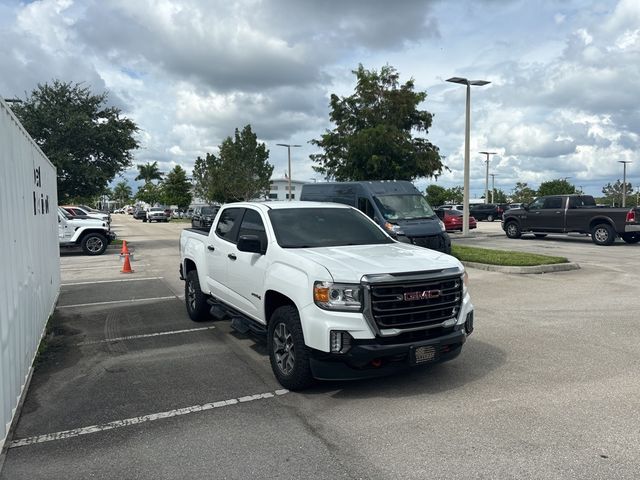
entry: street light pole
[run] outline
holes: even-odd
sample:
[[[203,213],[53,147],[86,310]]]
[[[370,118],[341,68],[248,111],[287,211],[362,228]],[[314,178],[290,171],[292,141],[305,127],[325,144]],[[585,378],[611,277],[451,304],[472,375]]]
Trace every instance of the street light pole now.
[[[623,187],[622,204],[622,208],[626,207],[626,165],[633,162],[629,161],[618,161],[618,163],[622,163],[623,165]]]
[[[489,155],[495,155],[496,152],[491,152],[483,151],[478,153],[487,155],[486,156],[486,166],[485,187],[485,204],[489,203],[488,198],[488,186],[489,168],[490,158],[489,160]],[[493,199],[492,197],[492,202],[490,203],[493,203]]]
[[[297,145],[278,143],[277,146],[280,146],[287,147],[288,153],[288,200],[290,201],[292,200],[291,185],[291,178],[292,174],[291,169],[291,155],[290,151],[292,147],[301,147],[301,145]]]
[[[470,86],[483,86],[489,84],[489,81],[481,80],[469,80],[465,78],[457,77],[453,77],[446,80],[448,82],[466,85],[466,110],[465,133],[465,147],[464,170],[464,190],[463,201],[464,205],[463,210],[463,235],[469,235],[469,202],[470,198],[469,185],[470,157]]]
[[[499,174],[497,174],[493,173],[489,175],[492,177],[492,190],[491,199],[491,203],[495,203],[495,198],[494,200],[495,192],[495,176]]]

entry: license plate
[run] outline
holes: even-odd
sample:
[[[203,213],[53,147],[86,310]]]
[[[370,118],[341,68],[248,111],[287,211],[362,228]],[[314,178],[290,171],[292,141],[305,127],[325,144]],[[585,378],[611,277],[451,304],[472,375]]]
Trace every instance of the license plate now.
[[[437,352],[436,347],[432,346],[422,346],[418,347],[415,347],[414,351],[414,355],[415,363],[418,364],[427,363],[435,361],[437,357]]]

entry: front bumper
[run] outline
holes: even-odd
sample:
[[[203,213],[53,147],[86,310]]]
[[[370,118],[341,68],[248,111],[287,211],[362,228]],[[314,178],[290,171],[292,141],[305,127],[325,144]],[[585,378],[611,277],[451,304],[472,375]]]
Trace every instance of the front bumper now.
[[[410,243],[419,246],[442,252],[442,253],[451,254],[451,241],[449,236],[445,231],[438,234],[427,236],[410,236],[398,235],[397,240],[404,243]]]
[[[109,242],[111,242],[117,238],[117,234],[115,232],[111,231],[110,231],[106,233],[106,236]]]
[[[393,344],[382,344],[375,340],[354,340],[348,352],[344,354],[332,354],[315,350],[311,350],[310,366],[314,377],[321,380],[351,380],[378,377],[388,375],[419,366],[431,365],[451,360],[457,357],[460,353],[467,337],[473,329],[473,314],[471,314],[469,322],[455,327],[448,334],[434,338],[417,342]],[[433,359],[422,363],[416,363],[416,350],[422,347],[431,347],[435,353]]]

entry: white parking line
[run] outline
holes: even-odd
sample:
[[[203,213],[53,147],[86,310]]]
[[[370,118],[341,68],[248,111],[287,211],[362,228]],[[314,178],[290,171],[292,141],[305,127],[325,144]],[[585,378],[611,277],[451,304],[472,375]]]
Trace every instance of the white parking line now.
[[[180,416],[227,406],[280,396],[290,391],[283,389],[272,392],[263,393],[198,405],[162,412],[115,421],[107,423],[47,434],[30,437],[12,441],[7,448],[13,448],[25,446],[76,437],[83,435],[105,431],[173,417]]]
[[[130,303],[146,301],[155,300],[163,300],[180,299],[180,296],[167,296],[163,297],[155,297],[135,299],[118,300],[114,301],[109,301],[89,303],[56,306],[57,309],[70,308],[92,306],[106,305],[126,303]]]
[[[113,338],[100,340],[81,342],[74,345],[78,346],[90,345],[120,341],[129,340],[159,336],[170,335],[194,332],[215,329],[215,326],[208,326],[210,327],[205,327],[161,332],[120,337]]]
[[[102,265],[104,266],[84,267],[78,267],[60,268],[61,271],[67,271],[84,270],[105,269],[110,268],[110,266]],[[138,267],[144,266],[142,267],[150,266],[150,264],[140,264],[134,263],[133,266]]]
[[[81,282],[67,283],[61,283],[61,286],[73,286],[77,285],[98,284],[105,283],[128,282],[136,281],[153,280],[157,280],[165,278],[163,277],[146,277],[144,278],[138,278],[116,279],[112,280],[92,281]]]

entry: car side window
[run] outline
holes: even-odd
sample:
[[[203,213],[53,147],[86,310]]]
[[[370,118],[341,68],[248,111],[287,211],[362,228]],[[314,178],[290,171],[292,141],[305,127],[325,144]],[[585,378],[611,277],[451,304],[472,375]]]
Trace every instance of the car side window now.
[[[267,242],[266,230],[260,214],[256,211],[251,209],[247,209],[242,220],[238,234],[238,238],[243,235],[256,235],[260,240],[262,250],[266,252]]]
[[[375,213],[373,206],[369,200],[369,199],[361,197],[359,197],[358,200],[358,209],[364,213],[373,220]]]
[[[242,216],[242,214],[244,209],[240,208],[229,208],[224,210],[221,215],[215,230],[216,235],[221,238],[232,243],[236,243],[236,237],[238,222]]]
[[[555,196],[553,197],[549,197],[545,199],[543,208],[548,209],[561,209],[562,207],[562,203],[563,199],[564,198]]]
[[[529,210],[536,210],[544,208],[544,198],[539,198],[535,200],[529,205]]]

